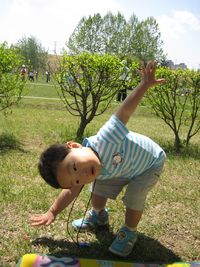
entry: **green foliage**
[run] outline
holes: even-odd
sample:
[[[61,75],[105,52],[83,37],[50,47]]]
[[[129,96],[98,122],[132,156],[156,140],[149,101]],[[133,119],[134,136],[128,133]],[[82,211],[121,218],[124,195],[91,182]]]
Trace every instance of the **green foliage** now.
[[[72,115],[80,117],[81,121],[79,128],[77,132],[77,137],[81,137],[87,124],[91,122],[94,117],[100,115],[106,110],[116,93],[120,88],[122,84],[121,76],[123,72],[124,66],[122,62],[117,57],[106,54],[103,55],[83,53],[75,56],[65,54],[63,60],[61,67],[61,72],[57,76],[57,80],[61,88],[61,96],[65,104],[67,109]],[[73,101],[69,101],[72,96]]]
[[[139,60],[145,62],[146,64],[149,60],[156,59],[158,63],[159,62],[163,61],[164,56],[162,48],[161,48],[163,43],[161,40],[161,35],[159,31],[158,25],[156,21],[153,17],[150,17],[145,20],[140,22],[139,24],[136,19],[134,14],[131,19],[132,24],[131,22],[128,26],[129,26],[129,30],[131,34],[131,40],[129,46],[129,51],[127,52],[134,54]],[[133,30],[134,27],[134,32]]]
[[[150,101],[150,103],[156,115],[162,119],[172,130],[175,136],[174,145],[175,150],[179,151],[181,147],[185,144],[187,146],[191,138],[199,132],[200,128],[200,111],[199,113],[200,105],[200,73],[195,71],[185,70],[178,69],[177,71],[162,67],[156,71],[159,78],[160,77],[165,78],[166,82],[162,85],[156,87],[156,88],[149,90],[148,95],[147,95]],[[186,128],[186,134],[183,135],[183,128]]]
[[[22,65],[23,60],[18,54],[16,49],[11,47],[11,48],[5,43],[1,44],[0,45],[0,98],[0,111],[4,111],[6,113],[11,106],[19,101],[21,96],[22,91],[24,87],[25,83],[22,79],[20,73],[21,63]]]
[[[140,73],[139,68],[140,70],[140,66],[139,62],[135,61],[131,61],[133,62],[127,62],[127,64],[126,64],[128,68],[128,73],[126,81],[126,87],[130,90],[131,90],[136,87],[139,83],[141,79]]]
[[[116,16],[109,12],[102,18],[100,14],[96,14],[87,18],[82,18],[71,35],[67,44],[70,53],[75,54],[86,52],[93,53],[98,53],[102,54],[107,53],[119,56],[121,58],[132,56],[135,58],[146,62],[151,59],[155,59],[160,62],[164,57],[162,49],[162,43],[159,30],[158,25],[155,19],[150,17],[143,21],[139,22],[138,18],[133,14],[128,22],[120,12]]]
[[[93,52],[93,53],[97,52],[101,52],[101,43],[102,19],[100,14],[97,14],[92,17],[91,15],[87,20],[84,16],[81,20],[71,36],[70,37],[68,42],[68,46],[71,52],[76,53],[74,54],[85,52]]]
[[[35,37],[31,36],[27,38],[25,37],[24,37],[17,42],[17,46],[19,50],[19,52],[24,58],[25,59],[24,64],[31,70],[45,70],[46,68],[47,61],[48,57],[48,54],[42,46],[41,44]]]
[[[127,28],[127,23],[123,15],[118,12],[118,14],[114,16],[114,15],[110,12],[106,14],[102,20],[102,31],[101,35],[102,35],[103,46],[105,50],[103,50],[107,53],[108,53],[120,56],[124,55],[128,41]]]

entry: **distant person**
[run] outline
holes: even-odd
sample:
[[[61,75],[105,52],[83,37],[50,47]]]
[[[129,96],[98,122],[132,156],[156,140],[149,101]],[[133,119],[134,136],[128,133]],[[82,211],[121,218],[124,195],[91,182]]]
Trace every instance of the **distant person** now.
[[[48,71],[46,71],[45,75],[46,73],[46,81],[47,83],[50,82],[50,72]]]
[[[21,70],[21,74],[22,80],[25,80],[26,74],[26,67],[23,63]]]
[[[37,80],[38,82],[38,71],[35,71],[36,82]]]
[[[29,81],[33,81],[34,83],[34,75],[33,71],[30,71],[28,75]]]
[[[128,67],[125,66],[125,68],[121,78],[122,80],[122,89],[119,90],[117,94],[117,101],[120,102],[124,101],[126,99],[127,95],[127,89],[126,80],[128,73],[128,69],[129,71]]]
[[[123,201],[125,209],[124,223],[117,233],[115,239],[108,249],[113,253],[120,256],[127,256],[131,253],[137,239],[137,226],[142,216],[147,195],[157,182],[162,171],[166,155],[162,148],[151,139],[143,135],[128,130],[126,125],[146,92],[152,87],[164,82],[164,79],[155,79],[156,63],[153,61],[142,67],[141,74],[142,78],[140,84],[132,91],[119,108],[102,127],[95,136],[85,138],[82,144],[76,142],[70,141],[64,144],[55,144],[46,149],[41,155],[38,167],[41,175],[48,184],[55,188],[63,188],[59,195],[47,212],[43,214],[36,214],[31,217],[32,226],[48,226],[56,219],[57,215],[73,201],[78,195],[84,185],[93,182],[91,189],[92,193],[92,208],[87,214],[86,218],[73,221],[72,226],[78,230],[83,229],[85,230],[94,229],[98,230],[99,226],[108,225],[109,221],[109,215],[105,207],[108,198],[114,199],[123,191]]]

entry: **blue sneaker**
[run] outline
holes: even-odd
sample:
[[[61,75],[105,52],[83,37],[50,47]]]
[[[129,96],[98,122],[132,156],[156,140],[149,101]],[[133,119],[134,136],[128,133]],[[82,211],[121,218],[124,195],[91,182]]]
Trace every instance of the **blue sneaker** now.
[[[116,255],[124,257],[129,255],[132,251],[133,247],[136,242],[137,238],[137,232],[135,231],[131,231],[126,227],[124,226],[118,231],[117,236],[109,248],[109,251]]]
[[[79,230],[81,227],[81,230],[94,230],[92,229],[108,226],[109,221],[108,216],[108,212],[105,210],[103,210],[98,213],[93,210],[89,210],[86,217],[83,222],[83,218],[75,220],[72,222],[72,226],[77,230]]]

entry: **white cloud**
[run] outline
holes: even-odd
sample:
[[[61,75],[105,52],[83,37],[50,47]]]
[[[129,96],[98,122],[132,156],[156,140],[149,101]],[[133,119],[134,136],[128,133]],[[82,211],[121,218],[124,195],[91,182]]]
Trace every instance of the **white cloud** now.
[[[164,42],[164,51],[167,55],[168,59],[172,59],[176,64],[183,62],[190,68],[194,68],[195,69],[199,68],[200,64],[200,55],[199,51],[200,39],[200,19],[189,11],[174,11],[171,16],[167,15],[160,16],[156,18],[157,22],[158,22],[161,34],[161,38]]]
[[[193,14],[188,11],[179,11],[175,12],[175,19],[181,23],[182,23],[182,25],[190,26],[190,28],[196,31],[199,31],[200,33],[200,20]]]
[[[87,0],[82,1],[78,0],[69,1],[63,0],[13,0],[8,12],[0,17],[0,30],[1,34],[0,38],[0,42],[6,40],[9,42],[14,42],[20,39],[23,35],[28,36],[32,35],[37,37],[46,48],[50,48],[52,50],[56,41],[58,48],[63,47],[67,39],[83,16],[88,16],[97,13],[106,14],[110,9],[114,13],[121,9],[120,5],[114,0],[103,0],[99,1]]]
[[[174,11],[172,16],[169,16],[165,15],[157,17],[157,21],[158,21],[163,38],[177,39],[182,35],[189,31],[193,30],[194,31],[200,32],[200,20],[193,14],[188,11]]]
[[[37,37],[45,48],[49,50],[50,54],[54,49],[56,43],[56,50],[58,54],[61,48],[65,47],[65,43],[75,28],[82,17],[92,15],[95,13],[105,14],[109,11],[116,14],[119,10],[122,13],[126,13],[127,9],[132,10],[134,5],[134,1],[127,2],[116,0],[71,0],[13,0],[0,0],[0,42],[7,41],[10,43],[14,43],[24,35],[27,37],[31,35]],[[158,16],[156,19],[159,24],[162,39],[164,42],[164,52],[168,54],[170,59],[174,60],[176,62],[184,62],[189,66],[199,68],[200,60],[199,46],[200,42],[200,18],[190,12],[185,10],[186,11],[175,11],[169,15]]]

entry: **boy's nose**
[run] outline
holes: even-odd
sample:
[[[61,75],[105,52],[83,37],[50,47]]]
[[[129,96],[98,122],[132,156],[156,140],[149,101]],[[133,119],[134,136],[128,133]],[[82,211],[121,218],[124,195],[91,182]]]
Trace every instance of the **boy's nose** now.
[[[83,169],[83,174],[86,176],[88,176],[88,170],[86,168],[84,171]]]
[[[90,175],[90,173],[88,168],[87,168],[83,170],[82,173],[85,177],[91,176]]]

